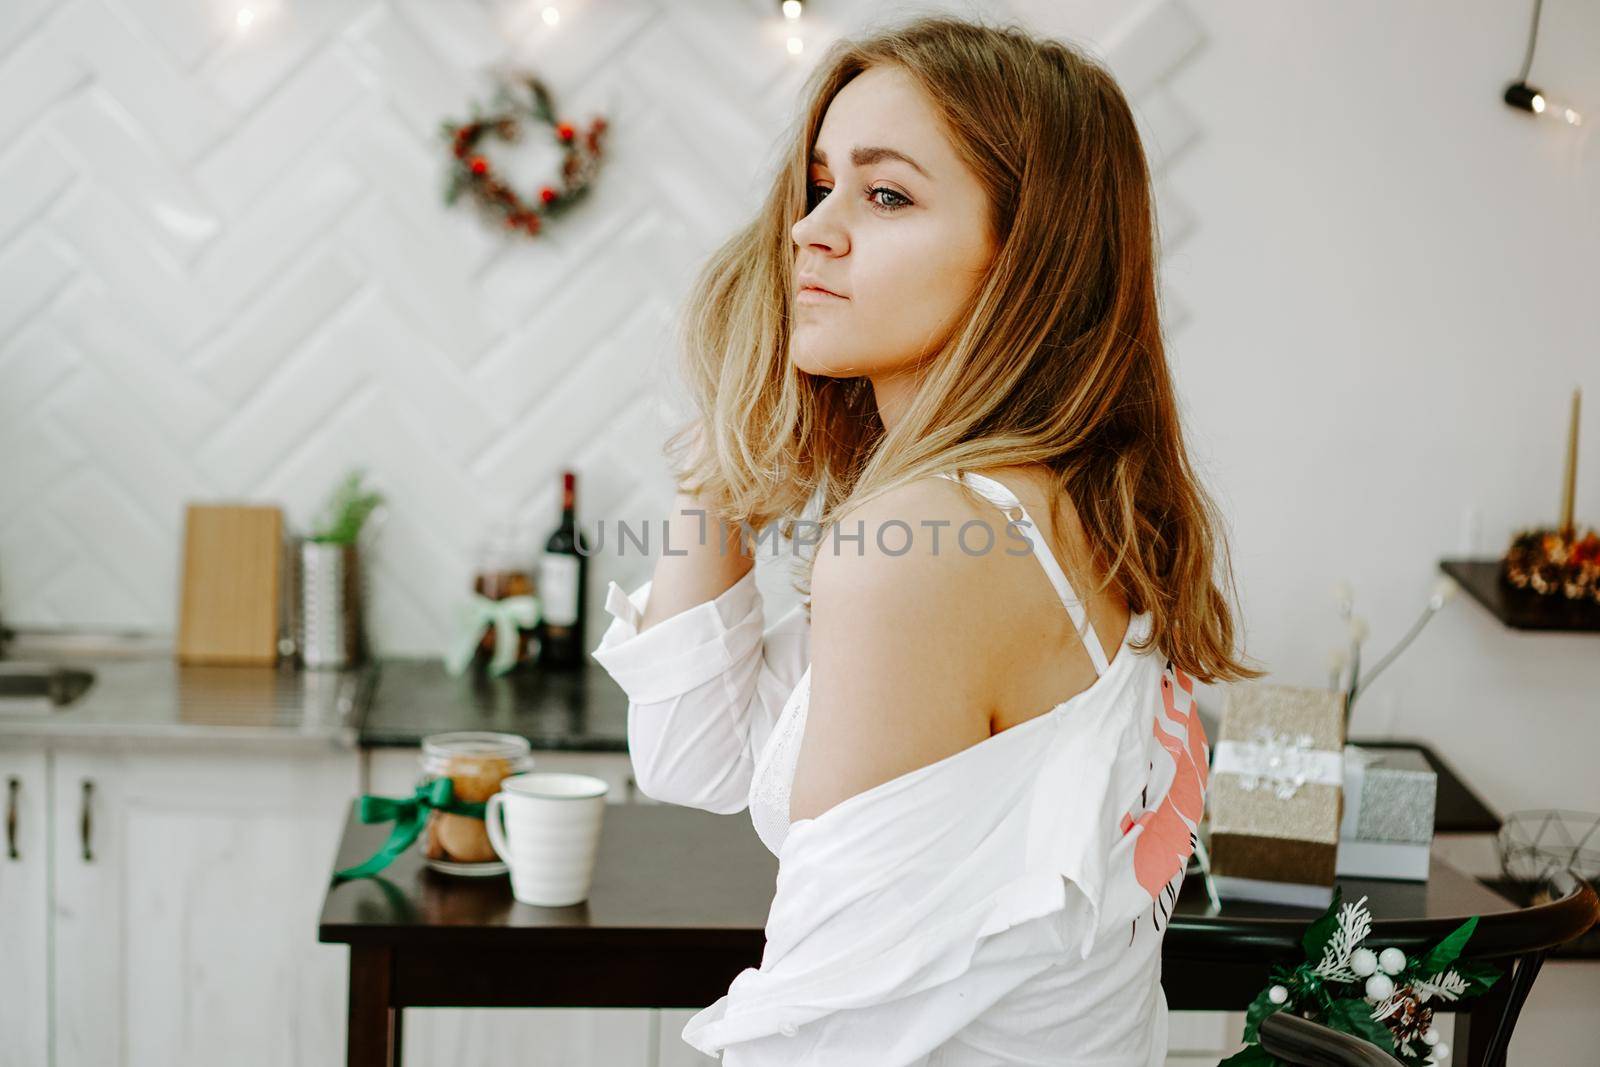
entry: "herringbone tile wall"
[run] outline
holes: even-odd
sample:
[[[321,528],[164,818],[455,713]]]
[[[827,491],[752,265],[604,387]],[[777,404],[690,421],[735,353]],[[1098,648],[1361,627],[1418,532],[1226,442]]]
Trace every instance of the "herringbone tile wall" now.
[[[0,6],[0,464],[0,611],[12,625],[109,625],[169,632],[175,627],[184,503],[244,499],[279,502],[300,531],[345,470],[363,465],[391,502],[371,555],[370,630],[380,654],[439,653],[487,524],[508,515],[546,531],[558,515],[560,468],[579,471],[581,521],[656,522],[671,494],[659,448],[673,409],[672,322],[685,286],[706,254],[755,207],[806,68],[834,34],[938,4],[810,3],[802,56],[787,55],[778,5],[745,0],[624,0],[560,5],[560,23],[547,25],[538,4],[459,0],[236,0],[9,0]],[[436,129],[489,94],[488,69],[510,63],[539,72],[568,116],[607,115],[609,157],[590,201],[533,240],[508,238],[442,198],[445,152]],[[1200,27],[1179,0],[1133,6],[1101,2],[957,7],[1093,41],[1136,101],[1161,175],[1199,131],[1164,86],[1201,43]],[[650,560],[608,552],[594,558],[589,591],[591,644],[602,629],[605,581],[640,581]],[[1163,176],[1159,192],[1166,247],[1180,244],[1192,221]],[[555,158],[521,147],[504,165],[532,182]],[[1167,293],[1169,331],[1176,333],[1185,312]],[[762,582],[774,599],[788,595],[784,578]]]

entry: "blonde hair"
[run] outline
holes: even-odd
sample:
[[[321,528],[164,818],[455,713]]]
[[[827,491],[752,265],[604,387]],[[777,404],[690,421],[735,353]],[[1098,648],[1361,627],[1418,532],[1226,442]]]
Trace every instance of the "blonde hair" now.
[[[680,489],[696,494],[723,521],[757,530],[800,513],[820,496],[819,522],[825,531],[847,508],[896,486],[946,470],[1039,464],[1053,472],[1052,515],[1064,495],[1073,502],[1093,557],[1073,584],[1086,597],[1114,586],[1135,613],[1149,609],[1155,623],[1141,653],[1154,644],[1180,669],[1205,683],[1261,676],[1234,657],[1234,619],[1212,576],[1218,557],[1233,582],[1218,512],[1189,465],[1158,318],[1156,228],[1149,172],[1129,105],[1103,65],[1068,43],[947,16],[929,16],[831,47],[806,82],[803,110],[768,196],[756,217],[715,251],[700,273],[680,320],[683,369],[697,415],[668,439]],[[795,250],[790,228],[807,213],[810,150],[832,98],[852,77],[883,64],[908,73],[940,114],[958,154],[987,191],[996,256],[950,335],[921,365],[917,396],[886,432],[866,377],[830,378],[801,372],[788,358]],[[810,559],[797,589],[809,592]]]

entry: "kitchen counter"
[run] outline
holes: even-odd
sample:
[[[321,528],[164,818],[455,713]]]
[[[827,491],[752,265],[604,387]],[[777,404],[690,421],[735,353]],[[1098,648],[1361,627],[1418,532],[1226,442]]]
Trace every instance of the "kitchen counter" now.
[[[183,665],[174,658],[170,645],[149,642],[136,649],[40,644],[15,646],[0,664],[0,670],[13,671],[28,665],[71,668],[93,673],[93,683],[72,702],[53,709],[42,701],[0,700],[0,743],[67,741],[248,744],[251,748],[357,748],[361,718],[369,699],[374,672],[369,667],[342,671],[303,671],[290,667]]]
[[[0,672],[39,666],[89,671],[94,677],[87,690],[68,704],[53,708],[46,700],[0,699],[0,742],[78,741],[247,744],[250,748],[311,746],[324,748],[415,747],[429,734],[463,730],[501,731],[527,737],[537,751],[627,752],[627,696],[597,663],[562,672],[529,665],[498,679],[477,668],[452,678],[439,657],[390,657],[344,671],[302,670],[288,663],[273,667],[178,664],[170,640],[159,635],[96,636],[24,634],[0,663]]]
[[[516,734],[528,738],[535,750],[627,752],[627,694],[593,661],[579,668],[557,671],[527,665],[498,679],[476,669],[455,678],[447,673],[438,657],[430,658],[386,658],[378,660],[371,701],[358,733],[362,747],[417,746],[425,735],[456,730],[483,730]]]

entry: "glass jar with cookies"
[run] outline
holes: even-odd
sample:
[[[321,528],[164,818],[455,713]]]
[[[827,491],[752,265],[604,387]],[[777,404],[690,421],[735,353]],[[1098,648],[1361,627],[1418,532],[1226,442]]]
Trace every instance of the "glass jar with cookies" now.
[[[427,736],[422,740],[420,785],[440,777],[451,778],[453,799],[468,803],[486,802],[499,788],[503,778],[532,769],[534,763],[529,740],[514,734],[476,731],[460,731]],[[428,866],[444,873],[467,875],[493,875],[507,872],[506,865],[492,849],[483,818],[431,810],[417,842]]]

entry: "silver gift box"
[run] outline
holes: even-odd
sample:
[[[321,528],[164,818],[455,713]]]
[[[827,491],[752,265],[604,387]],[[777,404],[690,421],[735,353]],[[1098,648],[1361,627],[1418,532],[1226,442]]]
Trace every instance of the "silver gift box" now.
[[[1345,763],[1344,799],[1336,873],[1345,876],[1422,881],[1427,880],[1435,820],[1437,776],[1419,750],[1412,748],[1365,748],[1348,744],[1344,747]]]

